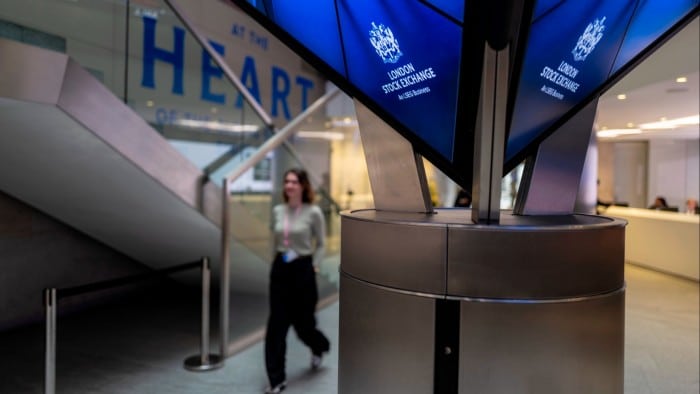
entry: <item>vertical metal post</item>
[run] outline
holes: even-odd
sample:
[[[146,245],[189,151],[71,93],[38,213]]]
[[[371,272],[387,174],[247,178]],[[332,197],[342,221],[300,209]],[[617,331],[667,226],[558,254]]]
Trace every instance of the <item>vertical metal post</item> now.
[[[45,367],[44,390],[44,394],[54,394],[55,392],[56,335],[56,316],[57,300],[55,288],[46,288],[44,292],[45,322],[46,327],[45,348]]]
[[[495,50],[485,44],[484,60],[479,107],[479,111],[474,150],[475,161],[472,191],[473,200],[472,209],[472,221],[476,223],[491,224],[498,224],[500,217],[500,180],[502,175],[505,140],[507,91],[509,69],[509,45],[501,50]]]
[[[222,199],[223,205],[222,210],[223,216],[221,224],[222,243],[221,248],[220,293],[220,334],[220,354],[223,359],[227,358],[228,350],[229,306],[229,289],[230,243],[230,226],[229,219],[230,213],[229,178],[225,177],[222,182]]]
[[[201,347],[200,356],[201,364],[207,364],[209,360],[209,298],[210,278],[209,261],[207,257],[203,257],[202,260],[202,299],[201,322]]]
[[[559,128],[549,137],[540,144],[535,155],[527,159],[513,213],[519,215],[567,215],[574,212],[582,174],[585,165],[597,109],[597,100],[593,100]]]
[[[210,295],[210,263],[208,257],[202,257],[202,297],[201,320],[200,354],[187,358],[184,363],[184,368],[193,371],[206,371],[220,368],[223,364],[224,358],[218,355],[210,355],[209,352],[210,327],[209,323],[210,319],[210,305],[209,301]]]

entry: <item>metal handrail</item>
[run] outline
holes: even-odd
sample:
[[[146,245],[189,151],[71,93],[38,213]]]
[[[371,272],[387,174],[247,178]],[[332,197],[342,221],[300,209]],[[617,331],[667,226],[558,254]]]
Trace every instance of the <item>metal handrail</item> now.
[[[208,257],[204,257],[200,260],[142,274],[127,276],[63,289],[51,288],[44,289],[43,296],[46,323],[45,338],[45,357],[44,394],[55,394],[56,382],[56,347],[57,309],[59,300],[82,294],[108,289],[164,277],[173,273],[200,267],[202,268],[202,291],[201,354],[188,358],[185,362],[185,368],[195,371],[209,370],[221,367],[223,363],[223,357],[209,354],[209,284],[210,270]]]
[[[300,114],[280,129],[269,139],[252,155],[245,160],[230,173],[226,176],[231,182],[237,179],[261,160],[266,157],[268,153],[275,149],[285,142],[302,124],[305,119],[313,114],[329,101],[339,94],[340,90],[336,87],[332,88],[308,107]]]

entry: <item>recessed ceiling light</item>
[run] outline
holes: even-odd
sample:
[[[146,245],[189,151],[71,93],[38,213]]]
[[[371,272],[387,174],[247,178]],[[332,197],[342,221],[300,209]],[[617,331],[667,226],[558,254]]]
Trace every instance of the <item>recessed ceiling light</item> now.
[[[628,97],[624,94],[618,94],[617,97],[618,100],[624,100]]]
[[[638,126],[642,129],[654,129],[658,130],[667,129],[672,129],[676,128],[681,127],[691,126],[700,124],[700,115],[693,115],[695,116],[690,116],[678,118],[656,122],[641,124]]]
[[[344,134],[340,132],[328,131],[297,131],[296,136],[302,138],[313,138],[331,140],[344,140]]]
[[[180,119],[174,122],[175,124],[187,127],[199,128],[236,133],[250,133],[257,132],[260,127],[256,125],[248,124],[235,124],[226,122],[206,121],[184,119]]]
[[[147,100],[146,104],[148,108],[149,107],[153,107],[154,105],[154,101],[151,100]]]
[[[597,137],[606,138],[613,138],[622,135],[630,135],[641,134],[641,130],[637,129],[611,129],[609,130],[603,130],[596,133]]]
[[[676,82],[679,83],[686,83],[687,81],[687,77],[678,77],[677,79],[676,77]]]

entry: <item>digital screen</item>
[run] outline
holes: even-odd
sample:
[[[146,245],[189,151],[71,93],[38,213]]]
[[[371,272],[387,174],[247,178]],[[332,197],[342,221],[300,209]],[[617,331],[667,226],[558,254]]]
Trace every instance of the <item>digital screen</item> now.
[[[461,23],[463,23],[464,13],[464,1],[446,0],[427,0],[426,2],[432,5],[443,12],[455,19]]]
[[[651,44],[660,37],[682,19],[689,11],[698,5],[699,0],[682,0],[678,1],[660,0],[647,0],[641,2],[634,15],[613,68],[612,73],[616,72],[622,67],[643,51]]]
[[[520,152],[543,131],[596,89],[606,80],[613,65],[629,21],[636,5],[636,0],[602,1],[564,1],[543,12],[532,24],[513,114],[512,125],[506,148],[506,160]]]
[[[371,101],[368,106],[375,109],[379,108],[403,126],[402,131],[410,134],[446,162],[452,162],[455,151],[454,140],[462,33],[460,22],[464,18],[464,2],[459,0],[404,1],[400,3],[389,0],[309,0],[302,3],[285,0],[249,0],[248,2],[275,24],[343,77],[345,81]]]
[[[346,75],[343,59],[342,48],[336,14],[335,0],[304,0],[303,7],[297,1],[279,0],[267,0],[263,2],[265,6],[264,10],[269,18],[303,45],[319,57],[341,75]]]
[[[347,0],[339,2],[339,13],[349,81],[449,161],[452,161],[457,95],[457,85],[461,44],[461,28],[419,2],[405,2],[401,8],[390,1],[368,1]],[[434,50],[435,41],[439,37],[441,50]],[[429,26],[429,34],[418,26]]]
[[[522,154],[576,106],[592,98],[592,94],[608,84],[613,75],[637,56],[644,52],[659,38],[698,6],[698,0],[619,0],[615,1],[551,0],[541,0],[536,3],[511,121],[511,127],[506,146],[506,168],[511,168],[517,164],[513,159]]]
[[[279,0],[231,0],[236,3],[250,4],[264,15],[263,24],[282,30],[293,39],[286,42],[321,60],[308,59],[320,68],[328,70],[329,78],[381,116],[411,141],[417,150],[466,189],[470,188],[472,165],[472,141],[476,119],[467,119],[474,114],[480,87],[479,79],[483,49],[480,29],[491,28],[486,15],[476,15],[477,4],[468,12],[464,0],[311,0],[301,2]],[[536,0],[524,13],[531,16],[529,26],[521,27],[519,35],[528,39],[510,62],[517,67],[509,99],[512,105],[505,151],[505,171],[513,168],[557,127],[629,69],[628,65],[646,55],[668,32],[697,11],[700,0]]]

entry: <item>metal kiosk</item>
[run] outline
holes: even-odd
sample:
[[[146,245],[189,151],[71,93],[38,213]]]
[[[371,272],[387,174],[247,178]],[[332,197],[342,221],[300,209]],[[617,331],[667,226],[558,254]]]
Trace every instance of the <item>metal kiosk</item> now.
[[[502,106],[481,109],[482,122],[475,146],[474,199],[473,209],[433,209],[430,204],[421,160],[409,143],[356,100],[355,104],[369,171],[376,209],[345,212],[342,218],[339,356],[339,393],[468,394],[525,393],[550,394],[619,394],[623,393],[624,357],[624,221],[592,215],[571,214],[588,146],[596,103],[592,103],[540,145],[536,155],[528,160],[515,212],[499,212],[502,159],[494,156],[503,140],[503,128],[487,120],[504,116]],[[486,48],[485,61],[498,63],[507,53]],[[483,77],[482,93],[489,91],[488,83],[497,84],[501,74]],[[565,166],[552,158],[567,156]]]

